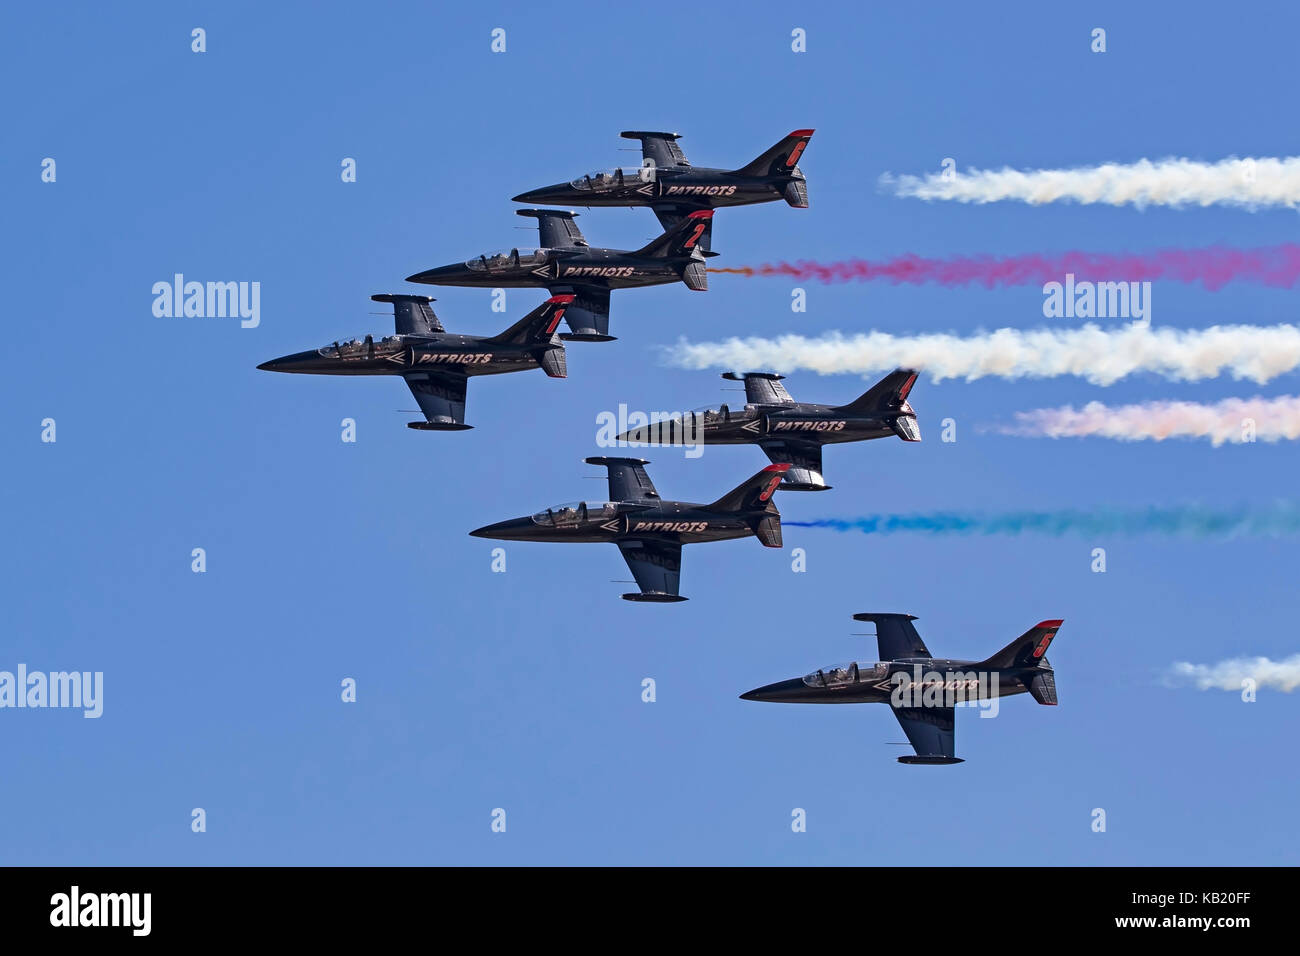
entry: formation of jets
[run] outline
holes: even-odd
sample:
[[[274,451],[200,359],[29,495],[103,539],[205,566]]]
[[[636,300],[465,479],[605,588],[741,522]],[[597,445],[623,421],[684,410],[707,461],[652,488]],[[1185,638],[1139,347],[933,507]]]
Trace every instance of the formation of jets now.
[[[641,143],[642,165],[588,175],[517,194],[516,203],[597,207],[650,207],[664,232],[637,251],[591,246],[568,209],[526,208],[516,214],[536,220],[540,246],[486,254],[413,273],[406,281],[429,285],[545,289],[548,300],[495,336],[446,332],[426,295],[383,293],[370,298],[393,306],[394,333],[377,339],[371,334],[270,360],[258,366],[261,370],[324,375],[387,375],[403,377],[425,418],[407,427],[430,431],[464,431],[468,378],[538,369],[554,379],[567,377],[565,342],[608,342],[611,291],[682,282],[691,291],[707,292],[716,209],[783,200],[794,208],[808,207],[807,181],[799,165],[814,130],[797,129],[750,162],[734,169],[692,166],[673,132],[624,131],[621,136]],[[773,499],[777,490],[824,491],[822,446],[896,436],[909,443],[922,440],[916,415],[908,400],[919,371],[900,367],[847,405],[795,402],[776,371],[727,372],[723,378],[744,384],[744,407],[723,406],[623,431],[617,440],[633,445],[754,444],[773,462],[710,504],[663,500],[639,458],[590,457],[585,462],[607,468],[608,500],[565,504],[472,530],[472,536],[511,541],[610,543],[617,545],[640,590],[621,595],[626,601],[679,603],[682,545],[754,537],[767,548],[782,547],[781,517]],[[1056,704],[1054,674],[1044,654],[1062,621],[1044,621],[984,662],[934,659],[905,614],[865,613],[853,618],[875,623],[880,661],[825,669],[749,691],[741,699],[793,703],[889,702],[915,752],[901,763],[949,764],[962,762],[954,754],[954,708],[958,702],[984,703],[1002,696],[1029,692],[1040,704]]]

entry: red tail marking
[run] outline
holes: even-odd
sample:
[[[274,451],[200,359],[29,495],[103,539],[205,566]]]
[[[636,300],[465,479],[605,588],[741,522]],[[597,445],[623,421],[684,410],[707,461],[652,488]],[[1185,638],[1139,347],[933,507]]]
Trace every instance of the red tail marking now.
[[[776,475],[771,479],[766,487],[759,495],[758,500],[764,502],[768,501],[780,483],[782,479],[781,475]]]
[[[549,334],[553,333],[563,316],[565,311],[563,308],[558,308],[555,312],[545,331]]]
[[[691,236],[684,242],[683,247],[687,249],[694,248],[695,244],[707,227],[706,223],[698,223],[695,227]]]
[[[791,152],[785,164],[788,167],[794,167],[797,163],[808,142],[807,140],[801,140],[794,148]]]

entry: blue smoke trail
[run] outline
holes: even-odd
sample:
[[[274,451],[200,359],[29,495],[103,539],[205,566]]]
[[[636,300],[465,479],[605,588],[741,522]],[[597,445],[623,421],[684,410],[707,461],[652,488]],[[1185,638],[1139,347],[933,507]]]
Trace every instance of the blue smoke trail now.
[[[828,528],[835,531],[887,535],[905,533],[950,536],[1042,534],[1052,536],[1075,534],[1100,535],[1159,535],[1202,538],[1213,537],[1276,537],[1300,534],[1300,503],[1279,502],[1266,506],[1245,506],[1224,510],[1195,505],[1157,507],[1135,510],[1108,509],[1085,511],[1071,509],[1047,511],[1014,511],[1001,513],[947,512],[869,515],[850,518],[831,518],[808,521],[783,520],[786,527]]]

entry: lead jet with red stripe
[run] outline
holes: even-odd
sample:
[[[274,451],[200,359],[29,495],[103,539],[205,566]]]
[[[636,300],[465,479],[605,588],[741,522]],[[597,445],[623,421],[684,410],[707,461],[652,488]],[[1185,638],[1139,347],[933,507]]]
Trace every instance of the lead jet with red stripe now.
[[[681,134],[669,132],[623,131],[622,138],[641,141],[643,166],[589,174],[570,181],[532,190],[513,197],[516,202],[594,207],[625,206],[650,206],[664,228],[669,230],[696,210],[769,202],[783,199],[794,208],[809,207],[806,179],[798,164],[814,131],[803,129],[794,131],[746,165],[735,169],[696,167],[687,160],[678,142]]]
[[[691,412],[626,431],[617,438],[632,444],[758,444],[773,462],[789,464],[782,487],[787,490],[816,491],[829,489],[822,475],[822,447],[827,444],[870,440],[896,435],[908,443],[922,440],[915,414],[907,399],[919,373],[912,369],[897,369],[852,402],[841,406],[796,402],[781,383],[783,376],[771,372],[724,373],[722,378],[745,383],[747,402],[743,408],[731,409],[727,404],[715,409]]]
[[[805,676],[766,685],[741,695],[742,700],[789,703],[889,703],[916,754],[897,758],[906,764],[951,764],[963,762],[955,754],[955,705],[1026,693],[1043,705],[1057,705],[1054,671],[1045,655],[1063,620],[1044,620],[984,661],[934,659],[912,624],[914,615],[894,613],[859,613],[852,618],[875,624],[880,662],[854,663],[819,669]]]
[[[563,334],[564,339],[580,341],[608,341],[610,294],[612,290],[682,282],[693,291],[707,291],[706,249],[713,213],[710,209],[695,210],[641,249],[630,251],[590,246],[575,222],[575,213],[566,210],[530,209],[517,211],[519,215],[537,219],[541,247],[534,249],[513,248],[508,251],[481,255],[467,261],[434,268],[409,276],[406,281],[427,284],[494,288],[545,287],[553,294],[569,294],[575,296],[564,317],[572,332]]]
[[[649,462],[637,458],[591,457],[585,462],[607,467],[609,501],[579,502],[555,506],[528,516],[503,521],[471,531],[472,536],[502,540],[617,544],[641,591],[621,595],[626,601],[677,602],[687,600],[679,594],[682,545],[755,536],[766,548],[782,547],[781,518],[772,498],[788,465],[769,465],[711,504],[661,500],[644,467]]]
[[[468,379],[475,376],[500,374],[540,368],[551,378],[566,378],[567,370],[565,347],[555,332],[574,296],[558,294],[498,335],[486,337],[446,332],[431,306],[433,299],[422,295],[376,294],[370,299],[393,304],[396,333],[376,341],[372,335],[278,358],[258,365],[260,370],[325,375],[395,375],[404,378],[426,420],[408,423],[408,427],[421,430],[464,430],[473,427],[464,423]]]

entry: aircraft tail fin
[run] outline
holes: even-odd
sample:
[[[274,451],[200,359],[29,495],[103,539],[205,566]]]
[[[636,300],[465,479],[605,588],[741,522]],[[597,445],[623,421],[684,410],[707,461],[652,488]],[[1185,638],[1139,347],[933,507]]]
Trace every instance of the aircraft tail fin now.
[[[977,666],[982,669],[991,670],[1011,669],[1021,667],[1042,667],[1051,669],[1044,654],[1064,621],[1058,619],[1043,621],[1033,627],[1002,649]],[[1053,683],[1051,693],[1054,699],[1055,692]]]
[[[710,209],[702,209],[691,212],[675,225],[634,254],[638,256],[660,258],[680,258],[689,257],[698,252],[702,254],[704,250],[708,246],[707,237],[711,236],[712,219],[714,211]],[[703,268],[703,263],[691,263],[698,264]],[[690,279],[685,281],[691,286]],[[705,241],[701,247],[702,237]]]
[[[566,308],[576,299],[574,294],[559,294],[552,297],[501,333],[492,337],[488,341],[504,345],[508,344],[519,345],[559,345],[560,343],[555,331],[564,315]]]
[[[708,506],[712,510],[737,512],[752,511],[766,508],[770,514],[779,517],[771,498],[779,486],[786,471],[791,467],[789,463],[775,463],[766,467]]]
[[[734,171],[735,174],[745,176],[776,176],[776,175],[793,174],[814,130],[808,128],[794,131],[748,164]],[[799,200],[801,197],[803,206],[808,205],[806,189],[795,193],[793,200]],[[788,190],[785,199],[793,206],[801,205],[796,201],[792,201],[792,197]]]
[[[919,373],[914,369],[899,368],[888,374],[879,382],[852,402],[840,407],[841,412],[853,415],[877,415],[887,420],[898,436],[906,441],[921,441],[921,435],[915,414],[907,399]]]

